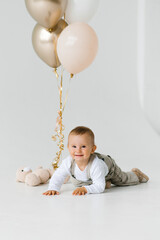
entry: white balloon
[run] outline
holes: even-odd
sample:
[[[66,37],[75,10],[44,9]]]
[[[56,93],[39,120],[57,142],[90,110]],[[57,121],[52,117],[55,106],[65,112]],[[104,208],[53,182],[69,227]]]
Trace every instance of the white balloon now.
[[[79,22],[88,22],[93,16],[97,10],[97,9],[99,5],[100,0],[68,0],[67,8],[66,9],[65,14],[65,18],[68,23]]]
[[[160,0],[144,1],[146,0],[139,0],[138,3],[138,43],[137,45],[138,49],[137,58],[138,56],[137,63],[137,67],[138,87],[140,99],[140,103],[143,111],[146,118],[150,124],[156,131],[160,136],[160,30],[159,26],[160,18]]]

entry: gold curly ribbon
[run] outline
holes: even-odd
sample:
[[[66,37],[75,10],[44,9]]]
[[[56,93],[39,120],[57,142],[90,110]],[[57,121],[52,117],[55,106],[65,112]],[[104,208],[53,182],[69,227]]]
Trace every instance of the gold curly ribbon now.
[[[58,116],[56,120],[56,125],[55,130],[56,134],[52,136],[52,140],[55,141],[57,141],[57,146],[59,147],[59,151],[56,153],[56,157],[55,157],[53,162],[52,165],[54,169],[56,169],[58,168],[58,164],[61,158],[62,152],[64,149],[64,136],[63,132],[65,128],[63,124],[62,125],[62,120],[63,112],[65,108],[68,97],[69,90],[70,86],[70,81],[72,77],[73,79],[73,74],[70,74],[69,85],[69,87],[68,87],[64,103],[64,106],[62,100],[63,81],[63,69],[62,69],[60,78],[58,72],[57,74],[57,70],[55,67],[54,72],[56,76],[58,87],[60,99],[60,108],[58,112]],[[58,81],[60,80],[60,86],[58,82]]]

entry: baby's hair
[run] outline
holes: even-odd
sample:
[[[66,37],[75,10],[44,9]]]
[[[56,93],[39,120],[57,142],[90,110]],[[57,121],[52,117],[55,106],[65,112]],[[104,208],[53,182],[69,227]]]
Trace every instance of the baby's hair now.
[[[86,133],[91,137],[91,140],[94,146],[95,143],[94,142],[94,137],[95,139],[93,131],[89,128],[88,127],[80,126],[79,126],[75,128],[70,131],[69,135],[72,134],[78,135],[82,135]]]

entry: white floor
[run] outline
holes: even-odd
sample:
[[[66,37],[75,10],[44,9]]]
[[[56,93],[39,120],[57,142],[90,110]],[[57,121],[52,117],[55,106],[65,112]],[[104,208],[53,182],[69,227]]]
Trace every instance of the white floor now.
[[[37,239],[39,240],[44,239],[77,239],[88,239],[129,240],[156,240],[160,239],[160,191],[158,175],[158,170],[156,174],[150,174],[151,179],[148,183],[130,187],[113,187],[103,194],[99,194],[82,196],[72,196],[72,192],[74,188],[70,183],[63,185],[59,196],[45,196],[41,194],[47,189],[47,184],[36,187],[29,187],[22,183],[16,183],[13,175],[5,177],[5,173],[2,174],[4,180],[0,182],[1,195],[0,204],[0,239],[4,240]]]

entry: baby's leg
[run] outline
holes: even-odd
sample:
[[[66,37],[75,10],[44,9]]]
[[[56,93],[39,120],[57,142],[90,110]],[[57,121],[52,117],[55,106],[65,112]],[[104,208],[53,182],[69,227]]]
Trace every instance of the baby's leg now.
[[[113,177],[111,179],[111,183],[115,184],[113,185],[122,186],[127,186],[139,184],[139,183],[143,181],[141,181],[142,175],[146,180],[147,182],[149,178],[138,169],[132,169],[132,171],[126,172],[122,171],[116,163],[115,166]],[[141,175],[141,179],[140,177]]]

